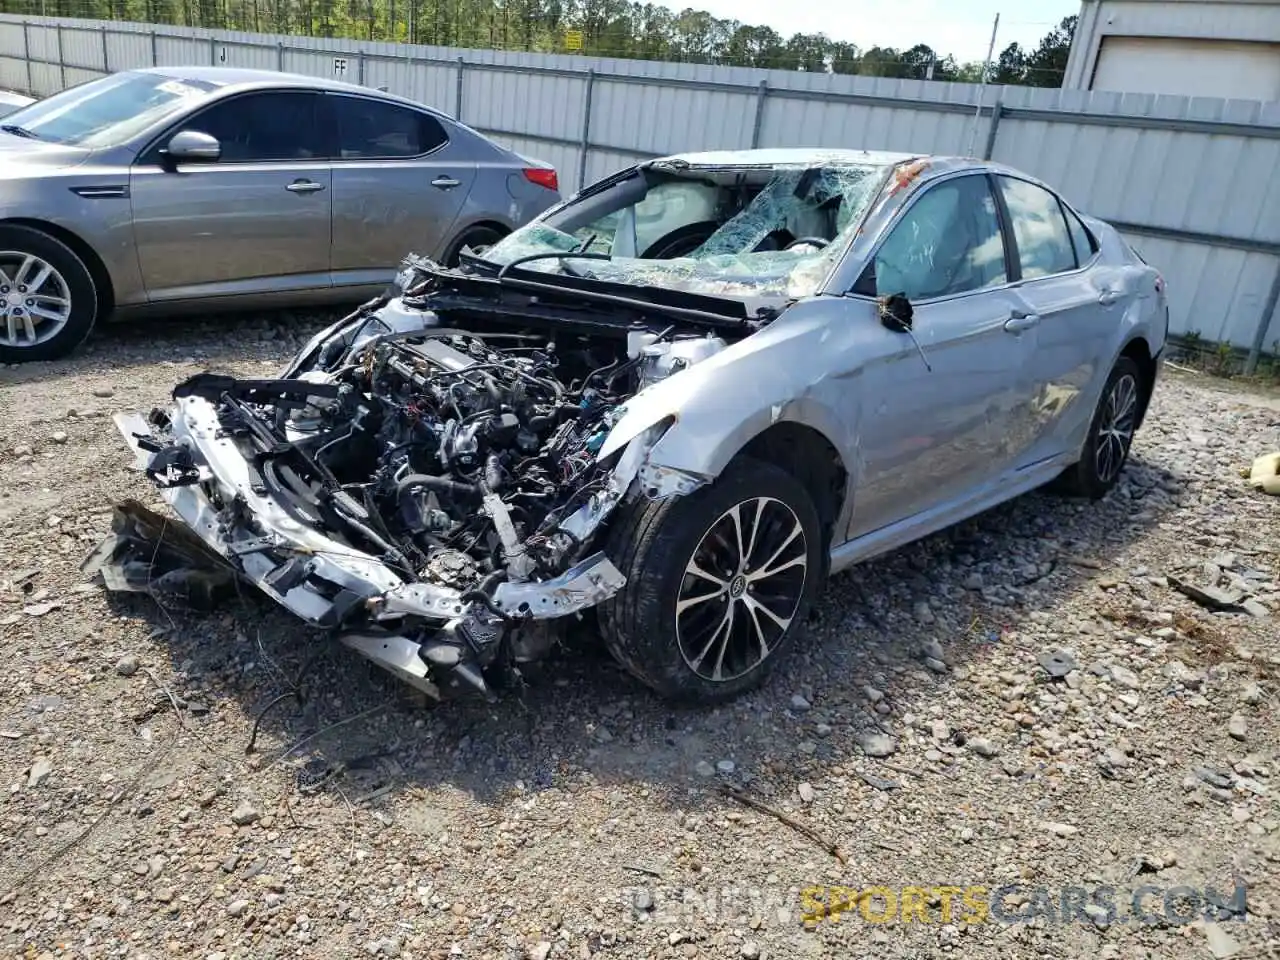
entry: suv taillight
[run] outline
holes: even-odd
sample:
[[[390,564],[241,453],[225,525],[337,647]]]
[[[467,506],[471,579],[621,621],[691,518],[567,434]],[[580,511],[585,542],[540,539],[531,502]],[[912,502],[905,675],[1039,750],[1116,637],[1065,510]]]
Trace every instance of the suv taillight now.
[[[556,170],[551,168],[524,168],[523,173],[526,179],[532,183],[553,191],[558,191],[558,176]]]

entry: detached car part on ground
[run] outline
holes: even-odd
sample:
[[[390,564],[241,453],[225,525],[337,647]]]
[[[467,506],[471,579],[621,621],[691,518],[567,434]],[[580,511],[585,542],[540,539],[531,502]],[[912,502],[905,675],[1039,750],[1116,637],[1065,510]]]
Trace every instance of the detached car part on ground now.
[[[642,164],[596,184],[455,269],[410,257],[398,279],[398,295],[379,298],[316,336],[278,379],[256,381],[201,374],[177,386],[173,410],[117,418],[125,436],[177,515],[245,579],[301,617],[426,691],[483,690],[546,653],[563,625],[588,616],[615,657],[661,695],[711,702],[756,685],[788,652],[825,577],[1057,478],[1095,498],[1115,484],[1155,382],[1168,323],[1163,282],[1108,225],[1080,216],[1043,185],[1017,172],[977,161],[848,152],[752,151],[667,158]]]

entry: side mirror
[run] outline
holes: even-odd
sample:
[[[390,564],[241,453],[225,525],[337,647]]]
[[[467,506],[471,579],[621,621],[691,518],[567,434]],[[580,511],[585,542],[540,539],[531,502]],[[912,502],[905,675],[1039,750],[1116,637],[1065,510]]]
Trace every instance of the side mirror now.
[[[882,325],[894,332],[910,332],[912,328],[913,308],[910,302],[903,293],[896,293],[881,298],[877,301],[879,314]]]
[[[220,159],[221,149],[219,141],[211,135],[195,130],[184,130],[174,135],[168,142],[162,153],[167,160],[174,163],[185,162],[215,162]]]

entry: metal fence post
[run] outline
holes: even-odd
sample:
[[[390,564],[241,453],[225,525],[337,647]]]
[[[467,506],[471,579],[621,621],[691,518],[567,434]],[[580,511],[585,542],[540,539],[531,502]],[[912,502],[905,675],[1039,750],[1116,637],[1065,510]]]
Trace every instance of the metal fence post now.
[[[67,88],[66,75],[66,67],[63,49],[62,27],[60,23],[56,25],[57,51],[57,56],[60,73],[61,90]]]
[[[29,34],[29,23],[24,20],[22,24],[23,30],[24,60],[26,65],[27,93],[32,95],[36,94],[33,87],[32,67]]]
[[[284,45],[283,42],[277,42],[277,70],[282,72],[284,71],[285,55]]]
[[[158,45],[157,34],[155,30],[150,30],[150,42],[152,66],[158,66]]]
[[[365,84],[365,71],[366,63],[364,51],[362,49],[358,54],[358,82],[361,86]]]
[[[593,94],[596,77],[596,73],[593,68],[587,71],[586,85],[577,179],[577,189],[581,190],[585,184],[586,172],[589,150]]]
[[[210,54],[210,66],[217,66],[217,42],[216,37],[210,36],[209,40]]]
[[[1280,302],[1280,260],[1278,260],[1273,281],[1267,296],[1243,371],[1244,375],[1252,375],[1255,371],[1265,344],[1267,334],[1272,324],[1277,311],[1277,307]]]
[[[765,109],[769,90],[767,80],[761,80],[758,85],[751,144],[752,149],[758,148],[761,136]]]
[[[464,58],[460,56],[457,60],[456,90],[454,115],[456,119],[462,120],[463,97],[465,62]]]
[[[998,96],[996,101],[992,108],[991,120],[987,134],[982,159],[990,160],[993,154],[1000,122],[1004,111],[1002,96]]]
[[[108,39],[108,34],[106,25],[104,24],[101,29],[101,42],[102,48],[103,70],[105,74],[110,74]]]

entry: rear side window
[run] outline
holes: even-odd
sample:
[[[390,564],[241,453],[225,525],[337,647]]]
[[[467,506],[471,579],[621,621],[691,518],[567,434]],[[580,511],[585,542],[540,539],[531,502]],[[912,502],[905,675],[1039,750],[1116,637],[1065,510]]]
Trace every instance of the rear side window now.
[[[1066,210],[1067,221],[1077,259],[1078,265],[1082,265],[1088,262],[1097,251],[1097,243],[1080,219],[1070,210]]]
[[[999,180],[1005,202],[1010,214],[1022,275],[1026,279],[1047,276],[1075,269],[1077,263],[1073,244],[1061,206],[1055,196],[1042,188],[1022,180],[1001,176]]]
[[[427,114],[393,104],[361,97],[331,96],[337,131],[337,159],[391,159],[416,157],[432,151],[446,143],[449,139],[441,123]]]

